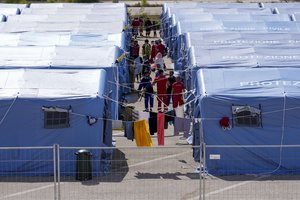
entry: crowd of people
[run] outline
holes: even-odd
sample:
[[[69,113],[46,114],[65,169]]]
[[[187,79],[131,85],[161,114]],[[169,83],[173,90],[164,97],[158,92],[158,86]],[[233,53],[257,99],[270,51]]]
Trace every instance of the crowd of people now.
[[[138,35],[143,36],[144,30],[145,28],[146,33],[146,37],[150,37],[151,30],[152,32],[153,30],[153,36],[156,37],[157,37],[157,31],[159,26],[157,22],[154,20],[152,21],[148,18],[147,18],[144,20],[141,16],[140,18],[136,17],[135,17],[132,22],[132,33],[134,38],[136,39]]]
[[[131,64],[132,74],[134,71],[134,78],[139,85],[138,89],[143,97],[144,97],[145,111],[152,111],[154,104],[154,98],[155,92],[153,87],[155,84],[157,89],[156,94],[158,105],[158,112],[167,112],[170,104],[173,103],[173,109],[184,104],[183,95],[185,88],[180,76],[174,76],[174,71],[170,70],[168,75],[165,74],[166,66],[163,59],[167,54],[167,49],[160,39],[149,41],[149,37],[152,29],[154,38],[157,36],[157,24],[155,21],[151,21],[148,17],[145,21],[140,18],[135,18],[132,22],[132,30],[134,38],[132,41],[130,49]],[[136,37],[143,37],[144,29],[146,33],[144,42],[141,49]],[[155,78],[150,77],[152,72]]]

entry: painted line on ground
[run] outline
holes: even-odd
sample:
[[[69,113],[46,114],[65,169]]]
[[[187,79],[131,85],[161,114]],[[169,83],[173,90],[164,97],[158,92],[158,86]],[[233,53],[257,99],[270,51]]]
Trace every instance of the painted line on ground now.
[[[224,187],[224,188],[213,191],[206,194],[205,193],[205,197],[209,197],[209,196],[218,194],[229,190],[234,189],[241,186],[251,183],[256,182],[256,181],[264,178],[267,176],[263,176],[256,178],[252,180],[239,183],[226,187]],[[199,195],[195,197],[188,200],[199,200]]]
[[[0,198],[1,199],[5,199],[14,197],[22,195],[29,193],[34,192],[45,189],[49,188],[54,187],[54,186],[53,182],[51,185],[42,186],[37,188],[26,190],[22,192],[19,192],[4,196]]]

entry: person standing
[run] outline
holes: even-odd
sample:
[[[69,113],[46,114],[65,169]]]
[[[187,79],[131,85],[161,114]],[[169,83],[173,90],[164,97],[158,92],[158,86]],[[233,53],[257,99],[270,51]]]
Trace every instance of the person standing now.
[[[166,111],[168,110],[167,101],[167,86],[168,80],[166,76],[165,77],[164,72],[161,68],[159,71],[159,74],[155,79],[153,83],[153,85],[157,84],[157,94],[158,106],[158,110],[159,112]]]
[[[152,23],[148,17],[145,22],[146,37],[149,37],[150,35]]]
[[[166,56],[165,45],[163,45],[160,39],[156,41],[156,49],[157,53],[161,53],[164,58],[165,54]]]
[[[154,37],[157,37],[157,24],[155,20],[153,20],[152,23],[152,29]]]
[[[151,44],[150,46],[149,41],[150,40],[146,39],[144,45],[143,43],[142,50],[143,57],[145,60],[145,58],[149,59],[150,58],[151,50]]]
[[[174,71],[172,69],[169,73],[168,81],[167,92],[167,106],[169,106],[172,99],[172,103],[174,103],[172,92],[172,87],[174,82],[175,84],[176,80],[176,79],[174,75]]]
[[[140,17],[139,20],[139,28],[140,36],[143,37],[144,21],[142,17]]]
[[[139,45],[137,40],[135,40],[132,47],[132,55],[133,59],[135,59],[139,57],[140,46]]]
[[[140,92],[143,88],[142,94],[144,95],[144,100],[145,110],[143,111],[148,111],[152,111],[153,107],[153,103],[154,101],[153,96],[154,92],[153,87],[151,83],[152,82],[152,78],[150,76],[150,72],[148,71],[147,70],[144,74],[144,75],[138,88],[138,89]],[[149,109],[149,102],[150,104],[150,110]]]
[[[183,82],[181,80],[180,76],[178,76],[176,77],[176,81],[177,82],[173,83],[172,87],[173,97],[174,102],[173,103],[173,107],[174,109],[178,107],[178,106],[182,106],[184,104],[183,97],[184,92],[185,88]]]
[[[134,68],[135,74],[137,81],[138,83],[140,79],[141,81],[142,76],[141,78],[142,72],[142,59],[139,57],[138,57],[134,59]]]
[[[154,63],[154,59],[155,59],[157,53],[156,50],[156,45],[154,41],[151,41],[151,54],[150,63]]]
[[[136,16],[132,22],[132,35],[136,38],[138,35],[138,31],[140,23],[139,24],[139,20]]]

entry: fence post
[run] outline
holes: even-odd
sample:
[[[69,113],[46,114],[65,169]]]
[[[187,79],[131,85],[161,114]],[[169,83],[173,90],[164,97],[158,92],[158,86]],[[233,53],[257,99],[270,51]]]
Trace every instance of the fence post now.
[[[57,144],[57,161],[58,159],[57,166],[57,170],[58,178],[57,176],[58,188],[58,200],[61,200],[61,196],[60,181],[60,146],[61,145]]]
[[[202,200],[202,176],[201,171],[202,155],[202,142],[199,147],[199,200]]]
[[[57,182],[56,169],[56,165],[57,167],[56,162],[56,146],[54,143],[53,148],[53,168],[54,184],[54,199],[57,200]]]
[[[205,186],[206,172],[206,145],[207,144],[203,143],[203,171],[204,169],[203,174],[203,200],[205,200]]]

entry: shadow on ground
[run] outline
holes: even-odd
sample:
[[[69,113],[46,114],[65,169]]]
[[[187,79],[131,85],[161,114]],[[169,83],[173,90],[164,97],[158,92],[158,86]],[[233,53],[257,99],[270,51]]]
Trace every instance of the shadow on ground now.
[[[182,177],[186,177],[190,179],[199,179],[199,174],[195,173],[183,173],[179,172],[171,173],[147,173],[137,172],[135,176],[136,178],[141,179],[167,179],[178,180],[182,180],[181,176]]]

